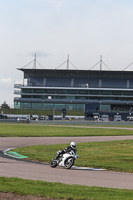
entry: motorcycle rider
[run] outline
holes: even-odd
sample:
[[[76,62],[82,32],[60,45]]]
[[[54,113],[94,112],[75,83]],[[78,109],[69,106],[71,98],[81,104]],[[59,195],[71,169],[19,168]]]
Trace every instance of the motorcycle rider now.
[[[58,158],[63,156],[64,153],[68,153],[72,151],[73,150],[76,155],[77,150],[76,147],[76,143],[75,142],[71,142],[69,146],[68,146],[63,150],[59,150],[57,153],[56,159],[58,159]]]

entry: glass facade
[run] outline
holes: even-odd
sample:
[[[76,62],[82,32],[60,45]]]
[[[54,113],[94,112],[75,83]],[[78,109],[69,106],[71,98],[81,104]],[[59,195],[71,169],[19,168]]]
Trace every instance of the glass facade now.
[[[98,111],[111,111],[129,109],[133,104],[133,72],[123,71],[113,71],[79,70],[59,70],[50,69],[52,70],[44,69],[19,69],[24,73],[24,77],[23,84],[27,79],[27,85],[21,87],[21,97],[14,99],[14,107],[17,108],[40,109],[57,110],[62,110],[63,107],[69,110],[84,110],[86,104],[96,103],[100,103],[100,108],[96,109]],[[129,107],[126,105],[130,104]]]
[[[19,102],[14,102],[14,108],[19,109],[21,108],[21,103]]]
[[[109,105],[100,105],[100,111],[106,112],[110,112],[111,110],[111,106]]]
[[[20,103],[18,107],[15,108],[21,108],[34,109],[38,109],[53,110],[62,110],[64,108],[68,110],[79,110],[84,111],[84,109],[85,105],[83,104],[62,104],[58,103],[60,104],[48,103],[21,103],[21,105]],[[16,107],[16,104],[15,105]]]
[[[107,89],[101,89],[103,88],[95,89],[89,89],[91,88],[86,89],[76,88],[78,89],[69,88],[62,90],[64,89],[54,88],[31,88],[27,87],[21,89],[21,97],[25,99],[31,100],[32,101],[28,103],[24,103],[16,102],[14,103],[15,108],[19,108],[38,109],[53,109],[60,110],[63,108],[65,108],[69,110],[84,110],[84,105],[86,104],[81,102],[87,100],[92,100],[90,101],[96,100],[100,101],[105,100],[110,100],[114,101],[118,100],[123,101],[133,101],[133,91],[129,90],[125,90]],[[60,101],[62,100],[70,101],[73,100],[81,100],[80,104],[78,103],[73,104],[69,103],[69,105],[67,102],[63,104]],[[111,105],[101,105],[100,110],[105,110],[110,111],[111,109]],[[58,100],[58,103],[53,103],[55,102],[49,103],[43,103],[46,99]],[[32,103],[33,99],[40,99],[42,102],[38,103],[33,102]]]
[[[86,90],[82,90],[64,89],[66,90],[58,89],[35,89],[23,88],[21,94],[22,98],[40,98],[47,99],[50,95],[52,99],[91,99],[96,97],[98,100],[103,99],[103,100],[109,98],[107,99],[114,100],[117,98],[121,99],[119,100],[124,100],[124,98],[127,100],[133,100],[133,91],[111,90],[113,89],[107,90],[101,90],[103,89],[98,90],[94,90],[90,89]]]

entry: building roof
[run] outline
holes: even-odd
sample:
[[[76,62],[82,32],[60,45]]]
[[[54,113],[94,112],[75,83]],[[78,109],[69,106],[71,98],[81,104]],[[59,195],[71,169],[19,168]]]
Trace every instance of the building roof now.
[[[100,70],[81,70],[73,69],[75,70],[68,69],[70,70],[64,69],[29,69],[19,68],[17,69],[23,72],[24,72],[24,78],[35,77],[69,77],[69,78],[84,77],[99,78],[116,78],[125,79],[129,79],[133,78],[133,71],[118,71]]]

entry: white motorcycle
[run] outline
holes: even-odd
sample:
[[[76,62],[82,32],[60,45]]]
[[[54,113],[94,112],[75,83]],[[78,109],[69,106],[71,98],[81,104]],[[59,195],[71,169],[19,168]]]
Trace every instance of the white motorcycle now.
[[[59,156],[59,158],[55,159],[57,158],[53,158],[51,161],[50,165],[53,169],[54,168],[58,166],[61,166],[67,169],[70,169],[74,164],[76,158],[77,160],[78,156],[78,155],[71,150],[71,151],[67,153],[63,153],[65,154]],[[58,151],[57,154],[59,153]]]

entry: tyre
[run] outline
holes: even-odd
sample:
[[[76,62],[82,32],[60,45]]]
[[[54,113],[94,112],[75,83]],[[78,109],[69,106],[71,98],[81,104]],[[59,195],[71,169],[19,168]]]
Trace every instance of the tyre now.
[[[73,157],[70,157],[66,159],[65,163],[65,167],[66,169],[70,169],[73,165],[75,160]]]
[[[50,165],[52,168],[58,167],[57,166],[57,160],[56,159],[52,159]]]

